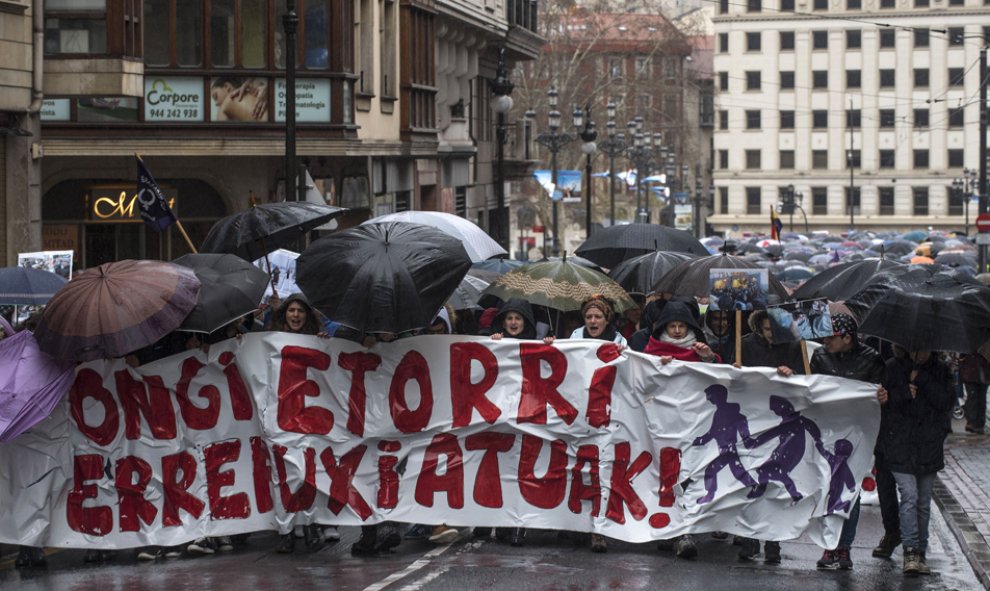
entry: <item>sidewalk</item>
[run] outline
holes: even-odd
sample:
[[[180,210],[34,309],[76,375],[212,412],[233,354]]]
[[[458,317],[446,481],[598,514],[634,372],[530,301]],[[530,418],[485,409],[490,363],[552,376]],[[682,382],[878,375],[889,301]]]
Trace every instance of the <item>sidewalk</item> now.
[[[954,421],[954,433],[949,436],[945,445],[945,469],[939,473],[934,489],[934,498],[984,588],[990,589],[990,436],[980,436],[957,432],[962,430],[962,424]]]

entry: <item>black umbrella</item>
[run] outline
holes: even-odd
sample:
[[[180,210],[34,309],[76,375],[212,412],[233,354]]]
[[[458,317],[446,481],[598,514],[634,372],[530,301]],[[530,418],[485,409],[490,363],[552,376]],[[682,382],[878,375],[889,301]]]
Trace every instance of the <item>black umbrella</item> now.
[[[711,294],[710,273],[711,269],[761,269],[762,267],[742,258],[724,254],[719,254],[690,259],[679,264],[661,278],[654,287],[654,291],[676,295],[703,297],[707,297]],[[779,296],[783,301],[789,298],[787,290],[777,279],[769,275],[769,294]]]
[[[990,289],[962,274],[954,272],[930,272],[926,269],[915,269],[895,276],[889,274],[883,275],[849,301],[850,308],[861,311],[860,332],[882,338],[902,346],[909,351],[921,350],[967,352],[975,351],[990,340]]]
[[[708,250],[690,233],[670,227],[643,223],[635,223],[608,227],[595,232],[576,250],[576,254],[607,268],[614,267],[624,260],[656,251],[666,251],[683,252],[698,255],[708,255]]]
[[[55,273],[37,269],[22,267],[5,267],[0,269],[0,305],[43,305],[66,283],[65,279]]]
[[[657,251],[624,261],[612,269],[608,275],[628,292],[633,293],[650,293],[657,282],[676,265],[688,259],[695,258],[692,254],[676,252]]]
[[[357,226],[316,241],[300,255],[297,261],[297,283],[311,303],[335,321],[362,332],[402,332],[427,326],[460,283],[471,266],[471,261],[460,241],[431,226],[398,222],[388,222]]]
[[[259,205],[224,218],[214,224],[200,248],[200,252],[234,254],[248,261],[254,261],[280,248],[291,247],[309,231],[344,213],[347,209],[308,202],[283,202]]]
[[[880,273],[893,268],[906,268],[904,264],[888,259],[870,258],[864,260],[840,264],[826,269],[822,271],[810,279],[794,292],[793,297],[798,300],[807,300],[825,298],[834,301],[845,301],[861,290]]]
[[[269,279],[267,274],[252,264],[237,256],[229,254],[202,253],[185,255],[172,262],[192,269],[200,281],[201,285],[195,306],[178,329],[190,332],[210,333],[255,310],[264,294]]]

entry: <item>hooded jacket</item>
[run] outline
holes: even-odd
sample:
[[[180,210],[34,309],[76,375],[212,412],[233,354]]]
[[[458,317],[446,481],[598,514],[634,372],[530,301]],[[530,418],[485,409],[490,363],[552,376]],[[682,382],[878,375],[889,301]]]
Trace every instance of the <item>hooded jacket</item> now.
[[[667,325],[672,322],[679,321],[685,323],[692,332],[697,342],[705,343],[705,334],[696,318],[686,303],[678,301],[669,301],[664,307],[656,323],[644,352],[650,354],[660,356],[670,356],[683,361],[703,361],[695,350],[682,347],[661,341],[661,337]]]
[[[512,298],[503,304],[494,319],[491,326],[491,333],[501,332],[504,338],[529,339],[536,339],[536,327],[532,307],[527,301],[516,298]],[[509,335],[504,329],[503,323],[507,314],[512,311],[516,312],[522,316],[525,321],[525,326],[522,332],[517,336]]]
[[[286,298],[272,316],[270,330],[286,332],[293,332],[288,327],[286,320],[286,316],[289,305],[295,302],[299,303],[306,309],[307,315],[306,321],[300,330],[298,334],[306,334],[315,335],[324,330],[319,314],[302,293],[295,293]]]
[[[796,374],[801,375],[805,374],[803,357],[800,349],[804,344],[800,341],[790,341],[771,344],[764,337],[760,326],[763,320],[769,317],[765,310],[757,310],[750,314],[749,325],[752,332],[741,339],[741,362],[744,367],[775,367],[787,366]]]

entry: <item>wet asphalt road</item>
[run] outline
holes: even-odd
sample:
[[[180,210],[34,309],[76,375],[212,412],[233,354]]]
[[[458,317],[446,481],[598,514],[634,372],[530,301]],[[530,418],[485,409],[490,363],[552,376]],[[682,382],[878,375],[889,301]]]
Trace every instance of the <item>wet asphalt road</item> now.
[[[352,558],[349,546],[358,537],[359,528],[342,528],[343,540],[311,552],[300,542],[294,555],[276,554],[276,537],[271,533],[253,535],[246,545],[230,553],[146,563],[137,562],[132,552],[122,552],[112,563],[84,566],[82,550],[50,551],[47,569],[14,570],[10,546],[2,547],[6,554],[0,562],[0,589],[23,591],[248,591],[261,590],[310,591],[455,591],[496,589],[510,591],[581,591],[627,589],[690,589],[719,591],[772,590],[830,591],[943,590],[973,591],[981,587],[947,526],[933,505],[929,562],[936,574],[907,580],[900,574],[900,548],[891,561],[872,558],[869,551],[882,535],[878,508],[864,506],[853,558],[855,565],[853,571],[817,571],[814,564],[822,550],[805,540],[782,543],[783,563],[772,567],[761,561],[741,562],[737,559],[738,546],[698,535],[700,557],[689,562],[657,550],[655,544],[634,545],[611,541],[608,554],[594,554],[550,532],[531,532],[524,547],[516,548],[490,541],[474,541],[467,532],[449,546],[435,546],[425,541],[406,541],[391,555],[373,558]]]

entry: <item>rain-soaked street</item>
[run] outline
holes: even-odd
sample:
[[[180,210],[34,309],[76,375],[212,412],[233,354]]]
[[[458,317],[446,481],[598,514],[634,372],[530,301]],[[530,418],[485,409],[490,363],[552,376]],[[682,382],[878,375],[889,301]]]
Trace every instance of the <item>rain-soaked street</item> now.
[[[804,539],[782,544],[783,563],[774,567],[760,561],[740,563],[730,539],[722,541],[699,535],[699,559],[687,561],[675,558],[672,553],[658,552],[653,544],[634,545],[612,541],[607,554],[593,554],[585,547],[577,548],[552,532],[531,532],[522,547],[472,540],[467,532],[449,546],[434,546],[425,541],[404,541],[392,555],[375,558],[354,558],[348,549],[359,533],[358,528],[341,528],[342,541],[310,552],[300,543],[292,556],[274,552],[277,540],[272,534],[256,534],[242,547],[229,554],[141,563],[128,551],[105,565],[83,565],[83,551],[76,550],[51,552],[47,569],[15,570],[11,554],[0,561],[0,589],[23,591],[172,591],[178,589],[199,589],[215,591],[241,591],[273,589],[355,591],[459,591],[467,589],[495,589],[517,591],[580,591],[606,589],[793,590],[809,591],[828,590],[869,591],[896,590],[974,590],[981,586],[938,510],[933,513],[929,560],[935,574],[906,580],[900,572],[901,554],[899,548],[890,561],[870,557],[870,549],[882,535],[878,508],[864,506],[857,540],[853,550],[853,571],[817,571],[814,565],[822,550]]]

